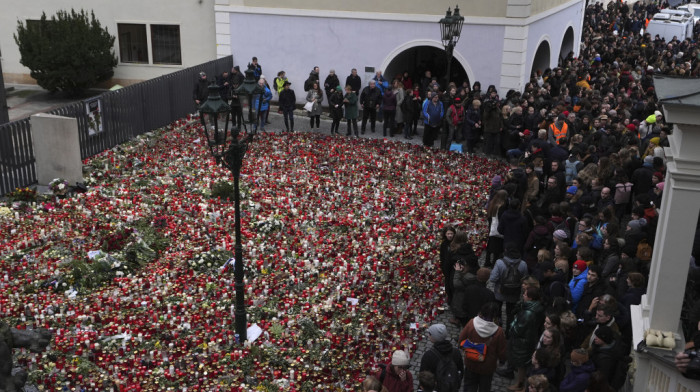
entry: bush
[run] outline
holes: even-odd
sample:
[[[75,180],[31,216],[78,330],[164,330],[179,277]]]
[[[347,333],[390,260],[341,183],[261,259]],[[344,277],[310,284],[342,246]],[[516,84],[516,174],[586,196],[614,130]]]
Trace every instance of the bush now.
[[[18,21],[17,33],[13,35],[21,55],[20,63],[30,69],[30,76],[36,80],[38,85],[51,92],[62,91],[74,96],[102,81],[110,79],[113,75],[113,69],[118,62],[113,50],[115,39],[96,19],[93,12],[71,10],[70,12],[60,11],[48,20],[44,12],[39,22],[29,22],[25,25],[22,21]]]

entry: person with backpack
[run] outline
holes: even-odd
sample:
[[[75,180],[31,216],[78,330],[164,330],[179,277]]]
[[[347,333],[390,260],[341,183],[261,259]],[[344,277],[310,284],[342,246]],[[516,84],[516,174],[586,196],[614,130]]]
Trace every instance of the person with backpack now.
[[[403,350],[397,350],[393,352],[391,362],[388,364],[384,364],[380,365],[380,370],[376,375],[376,376],[387,390],[389,392],[413,392],[413,376],[409,369],[410,358],[407,352]]]
[[[462,382],[464,371],[464,366],[462,354],[449,340],[447,330],[445,324],[434,324],[427,330],[427,335],[433,346],[425,352],[421,360],[420,372],[428,371],[435,374],[436,392],[455,392],[459,391]]]
[[[490,392],[493,375],[496,369],[498,360],[504,361],[506,357],[506,340],[504,331],[498,324],[501,314],[501,306],[496,302],[489,302],[482,305],[478,315],[469,321],[461,331],[459,337],[460,346],[468,345],[477,346],[469,349],[478,352],[480,347],[482,356],[465,354],[465,363],[464,392]]]
[[[527,264],[522,260],[520,251],[516,244],[509,242],[505,244],[504,257],[497,260],[489,280],[495,284],[494,293],[497,301],[502,306],[504,302],[506,306],[506,328],[508,329],[512,320],[514,308],[520,298],[521,286],[521,281],[527,274]]]

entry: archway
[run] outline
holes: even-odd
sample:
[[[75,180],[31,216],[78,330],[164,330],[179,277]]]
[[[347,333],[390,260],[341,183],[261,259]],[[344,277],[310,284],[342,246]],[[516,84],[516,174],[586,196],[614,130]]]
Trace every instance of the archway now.
[[[561,48],[558,59],[558,64],[562,65],[564,61],[570,53],[574,51],[574,32],[573,27],[569,26],[566,31],[563,38]]]
[[[535,54],[530,75],[534,75],[539,69],[543,74],[545,70],[550,67],[550,60],[551,56],[549,43],[544,39],[539,45]]]
[[[386,58],[381,68],[384,74],[387,79],[392,79],[398,74],[408,71],[414,83],[419,83],[426,70],[431,70],[432,76],[436,76],[442,85],[445,79],[445,75],[447,63],[447,57],[445,51],[440,42],[425,40],[408,42],[394,49]],[[463,57],[455,50],[452,61],[451,68],[451,80],[460,85],[464,81],[470,84],[475,79],[470,67]]]

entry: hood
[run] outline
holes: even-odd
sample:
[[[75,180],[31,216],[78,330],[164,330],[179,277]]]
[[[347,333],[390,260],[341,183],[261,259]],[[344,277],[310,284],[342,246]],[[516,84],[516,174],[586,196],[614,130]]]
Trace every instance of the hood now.
[[[473,320],[473,325],[478,335],[483,338],[487,338],[497,332],[499,326],[492,322],[484,320],[477,315]]]
[[[453,348],[453,346],[450,341],[446,339],[440,342],[433,343],[433,347],[435,347],[437,351],[443,355],[443,356],[451,353]]]

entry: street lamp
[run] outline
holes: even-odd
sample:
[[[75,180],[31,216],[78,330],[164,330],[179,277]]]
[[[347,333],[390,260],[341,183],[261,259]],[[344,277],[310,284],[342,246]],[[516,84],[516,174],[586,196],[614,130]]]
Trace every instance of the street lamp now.
[[[252,69],[247,69],[245,72],[245,78],[243,82],[235,91],[239,98],[242,110],[248,109],[248,124],[252,125],[254,121],[257,122],[257,118],[259,115],[260,109],[262,102],[262,96],[265,91],[255,79],[254,73]],[[253,108],[253,98],[256,94],[261,96],[258,100],[258,107]],[[255,127],[251,128],[255,130]]]
[[[235,330],[241,342],[247,341],[247,322],[244,297],[244,266],[242,257],[239,179],[244,157],[249,143],[252,138],[252,134],[247,134],[243,140],[239,139],[239,130],[231,123],[231,107],[220,98],[219,87],[212,83],[209,87],[209,97],[200,107],[200,116],[206,141],[212,155],[217,163],[230,170],[234,178],[235,226],[235,250],[234,273],[236,302],[235,303]]]
[[[450,71],[454,48],[456,45],[460,37],[464,19],[460,14],[458,5],[455,6],[454,14],[453,15],[449,7],[444,18],[440,20],[442,42],[447,54],[446,86],[450,81]]]

